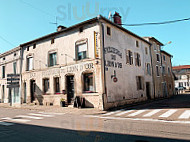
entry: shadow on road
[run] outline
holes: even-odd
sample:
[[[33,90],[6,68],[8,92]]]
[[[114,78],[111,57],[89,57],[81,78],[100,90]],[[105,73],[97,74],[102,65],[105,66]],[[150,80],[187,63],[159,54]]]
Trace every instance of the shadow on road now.
[[[189,142],[185,140],[163,138],[157,137],[150,137],[144,136],[130,135],[111,133],[102,132],[88,131],[84,131],[74,130],[55,128],[45,127],[32,125],[20,124],[16,124],[15,122],[15,125],[9,126],[0,126],[0,132],[1,132],[0,136],[1,142],[14,142],[12,141],[19,142]]]

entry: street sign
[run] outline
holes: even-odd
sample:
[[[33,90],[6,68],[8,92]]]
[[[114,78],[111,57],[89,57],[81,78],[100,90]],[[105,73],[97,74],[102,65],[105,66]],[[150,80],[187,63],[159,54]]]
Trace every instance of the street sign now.
[[[19,87],[20,81],[20,75],[18,74],[7,74],[7,85],[8,83],[7,88],[14,88]]]
[[[15,85],[7,85],[7,88],[19,88],[20,87],[19,83],[17,86],[17,84]]]

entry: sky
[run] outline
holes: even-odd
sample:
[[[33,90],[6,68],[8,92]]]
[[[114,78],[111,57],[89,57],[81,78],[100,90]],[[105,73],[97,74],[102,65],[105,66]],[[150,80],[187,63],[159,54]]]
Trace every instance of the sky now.
[[[109,12],[114,13],[115,11],[119,12],[122,17],[122,23],[127,24],[135,24],[151,22],[158,22],[174,20],[179,19],[190,18],[190,0],[94,0],[96,1],[88,0],[20,0],[0,0],[0,54],[20,45],[21,44],[56,31],[56,24],[61,25],[68,27],[81,22],[97,16],[100,14],[103,16],[108,18]],[[165,45],[162,49],[173,55],[172,62],[173,66],[180,65],[186,65],[190,64],[190,49],[188,44],[190,37],[190,21],[185,21],[181,22],[163,25],[158,25],[136,26],[133,27],[125,26],[124,27],[129,30],[140,36],[152,36],[156,38],[164,44],[170,41],[173,43]],[[55,21],[57,16],[57,22]]]

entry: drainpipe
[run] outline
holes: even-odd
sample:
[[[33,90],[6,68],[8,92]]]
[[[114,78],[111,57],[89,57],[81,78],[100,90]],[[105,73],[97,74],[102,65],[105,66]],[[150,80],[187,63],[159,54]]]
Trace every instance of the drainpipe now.
[[[23,56],[23,49],[24,48],[20,47],[20,104],[22,104],[22,70]]]

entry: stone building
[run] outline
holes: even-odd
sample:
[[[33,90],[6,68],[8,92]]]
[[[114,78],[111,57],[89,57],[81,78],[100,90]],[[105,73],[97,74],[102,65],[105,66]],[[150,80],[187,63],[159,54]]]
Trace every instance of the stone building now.
[[[14,87],[8,88],[9,86],[7,82],[7,75],[14,74],[20,74],[20,68],[21,64],[20,59],[20,47],[17,47],[13,49],[4,53],[0,54],[0,88],[0,102],[3,103],[9,103],[13,105],[21,103],[20,102],[20,91],[19,87]]]

